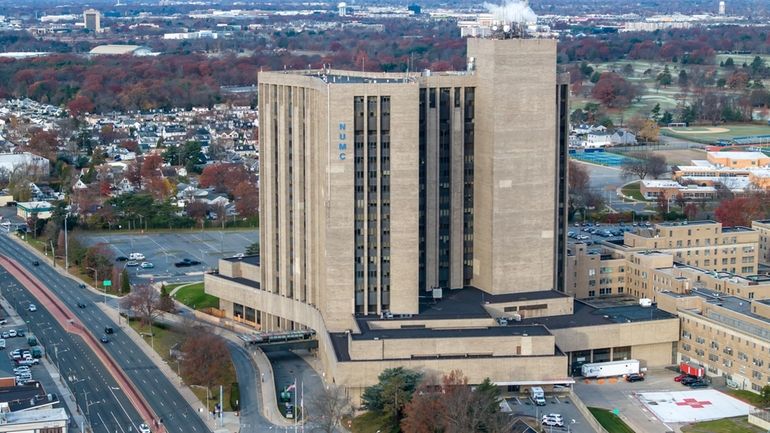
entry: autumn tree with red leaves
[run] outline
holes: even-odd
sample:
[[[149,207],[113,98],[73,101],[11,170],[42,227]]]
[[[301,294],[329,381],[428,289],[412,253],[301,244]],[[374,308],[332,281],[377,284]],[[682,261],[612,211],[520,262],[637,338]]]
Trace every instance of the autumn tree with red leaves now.
[[[226,369],[221,367],[229,361],[229,352],[223,339],[200,327],[195,327],[187,336],[180,349],[182,355],[180,364],[182,377],[189,383],[209,387],[218,384],[222,384],[225,379]]]
[[[766,211],[763,206],[763,195],[754,195],[752,196],[745,196],[732,198],[721,202],[715,211],[715,218],[726,227],[741,226],[750,226],[752,220],[765,219]]]
[[[236,186],[234,193],[236,210],[241,217],[247,218],[257,216],[259,209],[259,191],[257,185],[248,181],[243,181]]]
[[[400,424],[404,433],[466,432],[481,432],[498,433],[509,432],[512,426],[512,418],[499,410],[500,390],[488,379],[472,389],[463,373],[456,369],[442,377],[440,384],[428,378],[422,382],[404,409],[405,417]]]
[[[623,108],[629,105],[638,94],[638,90],[627,80],[618,74],[613,72],[606,72],[601,74],[599,80],[594,87],[592,91],[592,96],[609,108]]]
[[[227,163],[219,163],[206,166],[199,179],[201,187],[213,187],[216,192],[225,192],[231,195],[235,194],[236,187],[242,182],[247,180],[251,177],[243,164]]]

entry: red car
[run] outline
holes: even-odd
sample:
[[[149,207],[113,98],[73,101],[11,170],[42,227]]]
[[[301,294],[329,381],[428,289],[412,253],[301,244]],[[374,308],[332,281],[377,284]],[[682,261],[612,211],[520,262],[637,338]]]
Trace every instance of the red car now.
[[[674,379],[675,382],[681,382],[682,380],[683,379],[689,376],[690,375],[685,374],[681,374],[677,376]]]

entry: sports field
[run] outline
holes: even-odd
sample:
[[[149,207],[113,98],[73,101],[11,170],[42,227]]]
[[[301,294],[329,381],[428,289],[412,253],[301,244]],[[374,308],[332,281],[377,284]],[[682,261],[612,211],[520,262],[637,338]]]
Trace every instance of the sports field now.
[[[665,135],[698,142],[710,144],[715,144],[720,140],[731,140],[737,137],[760,136],[770,135],[770,126],[755,124],[726,124],[713,127],[706,126],[661,128],[661,133]]]

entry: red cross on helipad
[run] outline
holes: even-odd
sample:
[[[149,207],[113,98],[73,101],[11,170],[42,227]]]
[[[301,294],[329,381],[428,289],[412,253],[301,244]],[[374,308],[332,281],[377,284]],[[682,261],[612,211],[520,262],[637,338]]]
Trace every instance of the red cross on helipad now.
[[[696,399],[692,398],[687,398],[680,402],[676,402],[677,407],[678,406],[690,406],[691,408],[698,409],[702,408],[707,405],[713,404],[709,401],[700,401]]]

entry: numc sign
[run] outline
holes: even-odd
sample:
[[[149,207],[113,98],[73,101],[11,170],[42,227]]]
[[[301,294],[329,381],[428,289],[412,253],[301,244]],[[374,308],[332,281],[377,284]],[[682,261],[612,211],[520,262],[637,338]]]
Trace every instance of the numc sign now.
[[[346,129],[346,125],[343,121],[339,123],[338,137],[339,141],[338,142],[338,150],[339,154],[338,156],[339,160],[344,161],[346,158],[347,143],[346,142],[347,138]]]

